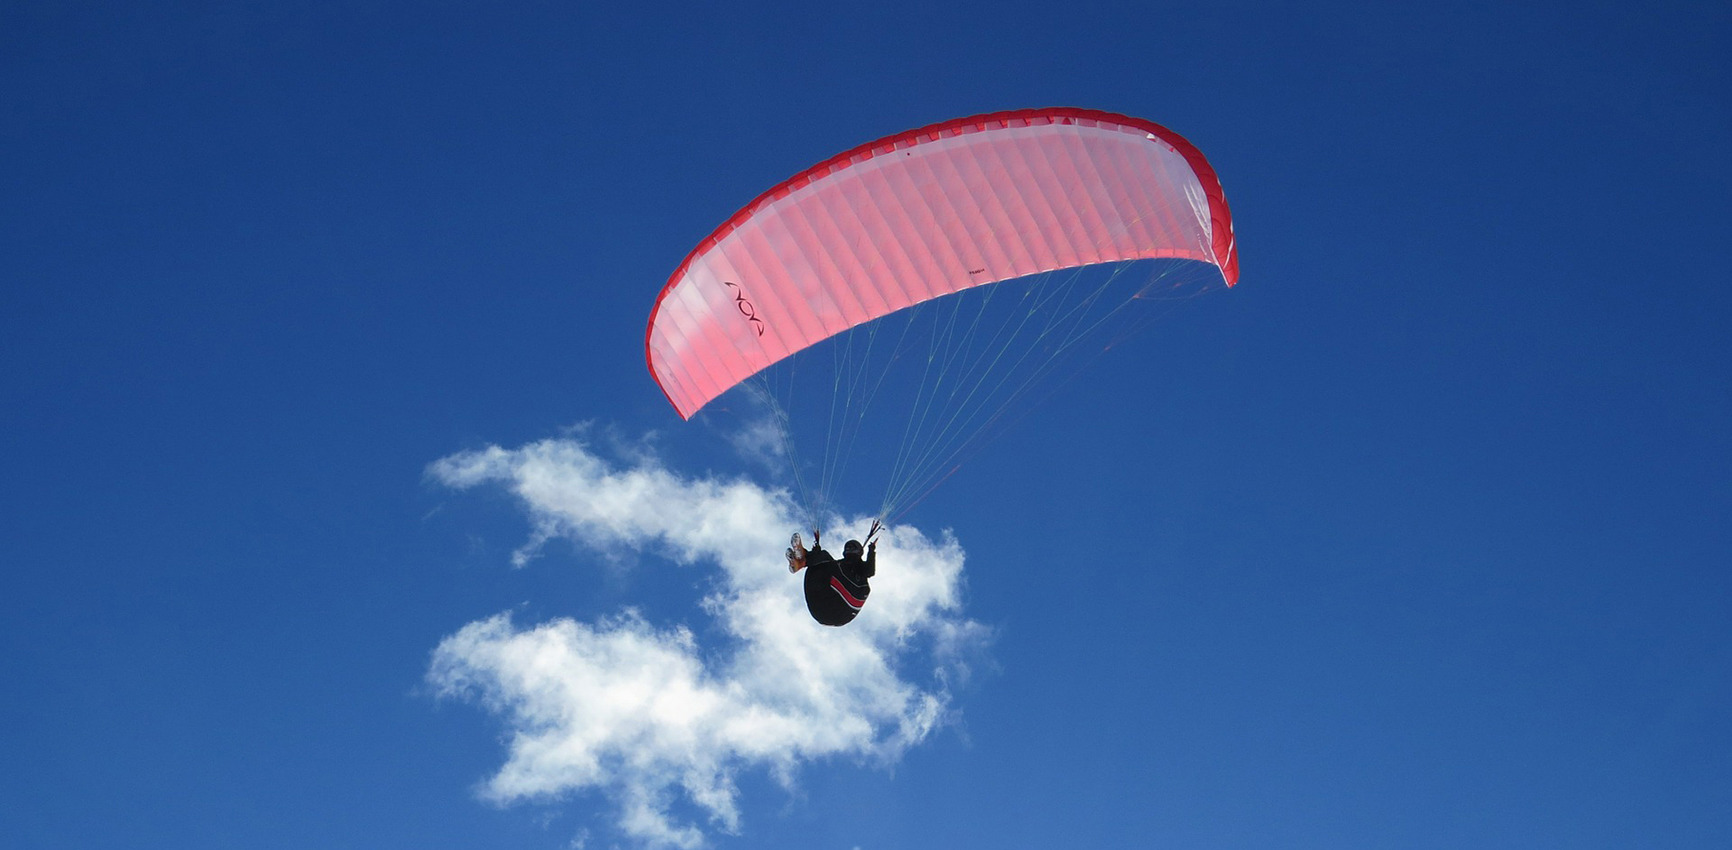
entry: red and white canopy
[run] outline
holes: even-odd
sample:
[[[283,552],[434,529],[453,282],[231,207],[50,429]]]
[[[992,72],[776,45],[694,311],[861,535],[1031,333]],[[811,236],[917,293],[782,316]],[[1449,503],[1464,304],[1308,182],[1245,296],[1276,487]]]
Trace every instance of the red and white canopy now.
[[[1180,258],[1219,266],[1226,285],[1237,283],[1238,266],[1229,210],[1216,175],[1197,149],[1172,131],[1141,119],[1091,110],[1056,108],[995,113],[948,121],[881,139],[836,156],[783,182],[744,207],[695,248],[669,279],[652,312],[645,340],[650,371],[680,415],[686,418],[736,384],[793,353],[853,327],[921,302],[973,287],[1052,270],[1132,259]]]

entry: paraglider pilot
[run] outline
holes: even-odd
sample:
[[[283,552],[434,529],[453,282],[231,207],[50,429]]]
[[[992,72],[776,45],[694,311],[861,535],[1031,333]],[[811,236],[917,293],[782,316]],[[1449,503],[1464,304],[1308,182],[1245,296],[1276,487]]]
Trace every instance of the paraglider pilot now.
[[[853,621],[871,592],[869,581],[875,574],[876,540],[864,549],[858,540],[848,540],[845,545],[843,558],[839,561],[822,548],[819,532],[814,530],[813,547],[808,550],[803,545],[799,534],[795,532],[786,555],[790,572],[796,573],[805,568],[804,591],[809,612],[818,623],[828,626],[841,626]]]

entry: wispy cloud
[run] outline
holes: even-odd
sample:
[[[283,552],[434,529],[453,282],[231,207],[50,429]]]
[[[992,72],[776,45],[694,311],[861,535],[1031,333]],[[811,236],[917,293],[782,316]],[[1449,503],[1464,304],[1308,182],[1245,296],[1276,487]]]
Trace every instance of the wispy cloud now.
[[[963,551],[948,533],[935,540],[907,526],[891,529],[879,547],[880,573],[868,608],[854,624],[838,630],[816,625],[805,611],[799,581],[784,570],[779,555],[798,512],[783,493],[743,480],[682,476],[643,454],[618,463],[573,438],[453,454],[429,467],[432,478],[454,488],[501,486],[519,497],[532,523],[531,539],[515,559],[526,563],[544,542],[562,537],[602,553],[649,552],[690,568],[718,572],[703,608],[727,637],[721,646],[702,646],[684,625],[654,625],[633,609],[588,624],[565,618],[523,626],[504,613],[465,626],[437,647],[427,679],[440,694],[471,699],[501,717],[510,730],[507,761],[484,785],[483,795],[500,803],[596,791],[611,801],[618,829],[647,846],[697,847],[705,843],[702,829],[669,813],[678,802],[695,805],[715,828],[737,834],[741,823],[736,774],[762,768],[788,787],[803,762],[836,754],[888,764],[944,723],[952,709],[946,681],[984,647],[988,630],[960,614]]]

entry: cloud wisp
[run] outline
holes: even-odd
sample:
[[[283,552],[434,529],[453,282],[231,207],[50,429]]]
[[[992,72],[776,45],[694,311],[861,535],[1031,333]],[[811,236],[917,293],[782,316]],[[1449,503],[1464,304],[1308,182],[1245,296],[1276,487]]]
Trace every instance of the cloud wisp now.
[[[564,539],[607,555],[629,551],[659,555],[683,568],[715,571],[702,607],[725,637],[719,646],[702,646],[683,624],[656,625],[631,608],[589,624],[565,618],[521,626],[506,612],[469,624],[439,643],[426,678],[439,694],[474,701],[501,718],[509,730],[507,762],[483,785],[482,796],[503,803],[592,791],[609,799],[619,830],[645,846],[692,848],[705,844],[704,828],[674,816],[676,805],[701,811],[711,828],[737,834],[742,823],[735,777],[743,770],[764,769],[788,788],[801,764],[834,755],[888,764],[941,726],[952,709],[946,681],[986,645],[987,629],[960,615],[963,551],[950,534],[934,539],[906,526],[891,529],[879,545],[880,571],[869,606],[856,622],[840,630],[819,626],[806,614],[798,580],[786,574],[779,556],[797,512],[785,494],[742,480],[682,476],[644,455],[616,463],[578,439],[558,439],[511,449],[495,447],[448,456],[430,466],[430,477],[451,488],[503,487],[520,499],[534,530],[512,560],[523,565],[549,540]]]

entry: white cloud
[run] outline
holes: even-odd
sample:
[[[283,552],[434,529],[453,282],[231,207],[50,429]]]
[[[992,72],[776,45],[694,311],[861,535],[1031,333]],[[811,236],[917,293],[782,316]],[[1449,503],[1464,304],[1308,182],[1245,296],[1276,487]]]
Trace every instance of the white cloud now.
[[[736,834],[741,822],[735,776],[742,770],[763,768],[789,788],[801,763],[837,754],[887,764],[942,724],[951,710],[946,684],[987,641],[987,629],[960,615],[963,551],[948,532],[936,541],[909,527],[891,528],[882,539],[872,598],[857,621],[841,629],[819,626],[806,613],[799,579],[786,573],[780,554],[798,513],[786,495],[743,480],[683,477],[644,455],[616,465],[576,438],[539,442],[511,450],[493,447],[440,459],[429,468],[432,478],[451,487],[503,486],[519,497],[532,522],[531,540],[513,559],[524,564],[546,542],[560,537],[607,554],[652,551],[688,568],[718,571],[703,608],[727,638],[722,646],[701,646],[683,625],[657,626],[632,609],[590,624],[563,618],[525,627],[504,613],[467,625],[440,643],[427,678],[440,694],[472,699],[501,717],[510,729],[507,763],[483,785],[483,796],[504,803],[594,790],[610,799],[619,830],[648,846],[691,848],[705,843],[702,830],[670,813],[675,804],[695,805],[715,828]],[[903,669],[923,665],[920,684]]]
[[[705,417],[706,423],[720,433],[732,446],[739,456],[767,470],[783,470],[788,462],[787,435],[779,420],[783,413],[766,403],[766,398],[752,393],[742,393],[734,403],[749,407],[737,416],[724,418],[725,425],[718,424],[716,417]]]

